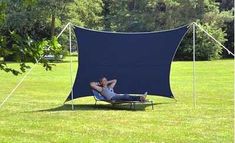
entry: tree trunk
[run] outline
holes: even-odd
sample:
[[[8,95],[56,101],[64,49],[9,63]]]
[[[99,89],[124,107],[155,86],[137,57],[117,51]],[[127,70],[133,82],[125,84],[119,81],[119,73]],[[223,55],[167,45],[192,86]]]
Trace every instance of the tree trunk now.
[[[52,14],[52,15],[51,19],[52,17],[51,22],[51,39],[55,34],[55,14]]]
[[[111,25],[109,17],[110,12],[109,5],[110,7],[110,2],[107,0],[102,1],[104,2],[104,7],[103,11],[104,15],[104,28],[106,31],[110,31],[111,29]]]

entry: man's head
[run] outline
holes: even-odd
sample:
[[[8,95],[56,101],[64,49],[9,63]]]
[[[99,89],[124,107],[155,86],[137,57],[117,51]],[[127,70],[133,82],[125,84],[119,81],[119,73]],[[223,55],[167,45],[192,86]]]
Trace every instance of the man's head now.
[[[106,77],[101,77],[103,78],[100,78],[99,82],[102,87],[103,85],[103,87],[107,85],[107,81],[108,81]]]

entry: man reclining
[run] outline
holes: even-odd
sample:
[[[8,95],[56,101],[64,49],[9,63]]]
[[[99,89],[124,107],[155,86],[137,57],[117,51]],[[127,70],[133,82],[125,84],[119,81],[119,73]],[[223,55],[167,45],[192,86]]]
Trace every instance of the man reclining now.
[[[104,77],[100,79],[99,82],[91,82],[90,84],[91,88],[96,90],[107,100],[124,101],[139,101],[144,102],[147,96],[147,92],[144,92],[146,93],[140,96],[134,96],[127,94],[119,94],[115,93],[113,89],[117,82],[117,80],[116,79],[112,80],[110,80],[108,81],[106,77]]]

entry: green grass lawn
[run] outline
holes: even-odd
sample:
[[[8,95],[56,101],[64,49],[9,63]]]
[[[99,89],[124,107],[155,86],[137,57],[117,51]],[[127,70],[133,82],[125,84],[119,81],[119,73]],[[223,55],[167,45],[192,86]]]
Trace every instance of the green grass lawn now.
[[[233,60],[218,60],[220,61],[196,62],[196,93],[197,99],[196,108],[193,108],[192,87],[192,62],[174,62],[172,66],[171,79],[171,86],[177,102],[171,99],[153,96],[147,96],[155,102],[153,111],[150,106],[139,105],[135,111],[129,109],[127,105],[123,106],[119,105],[113,108],[111,105],[101,102],[95,108],[93,97],[82,98],[74,101],[75,105],[75,110],[71,111],[71,101],[65,105],[62,105],[71,88],[69,69],[69,62],[59,63],[54,67],[52,71],[47,72],[38,64],[21,85],[0,110],[0,143],[9,142],[24,142],[28,143],[49,142],[61,143],[74,142],[94,142],[98,143],[109,142],[134,142],[181,143],[208,143],[212,142],[217,143],[229,143],[233,142],[233,69]],[[0,71],[0,102],[2,102],[24,75],[12,76],[11,74]],[[77,62],[73,62],[73,72],[75,75]],[[9,65],[15,67],[15,63]]]

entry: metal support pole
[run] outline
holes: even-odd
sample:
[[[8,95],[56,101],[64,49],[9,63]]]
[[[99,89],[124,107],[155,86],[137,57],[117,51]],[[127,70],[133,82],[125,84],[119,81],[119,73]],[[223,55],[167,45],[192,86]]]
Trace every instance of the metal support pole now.
[[[193,97],[194,109],[196,106],[196,101],[195,86],[195,62],[196,58],[195,51],[195,45],[196,37],[195,28],[195,24],[193,24],[193,90],[192,88],[193,93]]]
[[[234,90],[234,95],[233,100],[234,106],[233,104],[234,107],[234,111],[233,112],[234,116],[233,114],[234,122],[233,121],[234,125],[234,129],[233,127],[234,131],[233,129],[234,137],[234,142],[235,140],[235,56],[233,57],[234,61],[233,62],[234,66],[233,73],[234,71],[233,77],[234,75],[234,83],[233,81],[234,87],[233,86]],[[234,55],[235,53],[235,43],[233,43],[234,49]],[[234,26],[233,24],[234,28],[233,30],[235,31],[235,22],[233,22]],[[235,15],[233,15],[233,20],[235,20]],[[235,33],[234,35],[234,42],[235,40]],[[234,7],[235,5],[235,0],[234,2]]]
[[[74,98],[73,93],[73,83],[72,68],[72,56],[71,58],[72,54],[72,50],[71,35],[71,24],[69,24],[69,41],[70,55],[70,70],[71,84],[71,89],[72,89],[71,93],[71,97],[72,101],[71,99],[72,106],[72,110],[74,110],[74,106],[73,101]]]

